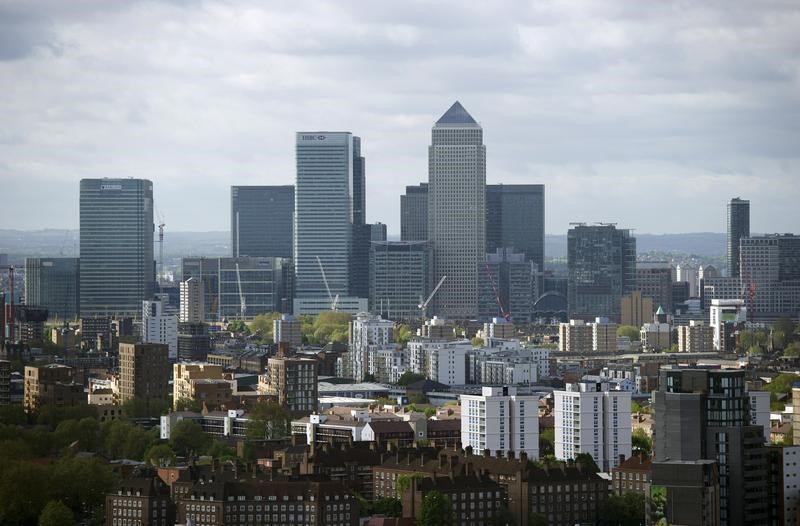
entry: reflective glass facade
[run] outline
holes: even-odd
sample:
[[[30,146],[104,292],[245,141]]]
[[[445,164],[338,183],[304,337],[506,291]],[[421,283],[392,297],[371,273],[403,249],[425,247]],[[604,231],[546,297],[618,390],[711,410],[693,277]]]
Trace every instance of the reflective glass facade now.
[[[294,186],[231,186],[231,237],[232,257],[292,257],[294,201]]]
[[[83,317],[113,315],[140,318],[142,301],[151,299],[155,280],[155,267],[153,253],[153,186],[151,181],[140,179],[82,179],[80,185],[80,312]]]
[[[66,320],[74,320],[78,318],[79,308],[79,258],[26,258],[25,263],[25,304],[39,306],[48,310],[50,319],[61,321]]]
[[[523,253],[525,257],[534,262],[539,270],[544,269],[544,233],[545,219],[544,210],[545,204],[544,185],[497,185],[486,185],[486,253],[493,253],[500,248],[512,248],[517,252]]]

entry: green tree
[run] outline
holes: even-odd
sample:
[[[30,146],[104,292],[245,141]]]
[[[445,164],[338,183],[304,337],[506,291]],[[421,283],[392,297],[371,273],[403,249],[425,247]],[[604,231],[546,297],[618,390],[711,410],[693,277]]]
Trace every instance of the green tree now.
[[[409,371],[405,371],[400,377],[397,382],[397,385],[402,386],[407,386],[411,384],[425,379],[424,375],[416,373]]]
[[[773,331],[777,332],[781,332],[786,338],[791,338],[797,329],[798,325],[794,320],[787,318],[781,318],[776,321],[772,326]]]
[[[540,451],[540,455],[543,456],[549,454],[554,454],[554,446],[555,432],[553,428],[548,428],[541,432],[540,431],[539,439]]]
[[[592,470],[595,472],[599,472],[600,470],[595,461],[593,457],[588,453],[580,453],[575,457],[575,461],[584,465],[588,469]]]
[[[530,512],[529,517],[529,526],[548,526],[549,524],[548,518],[545,514],[536,512]]]
[[[38,526],[61,526],[75,524],[75,516],[71,509],[60,501],[51,500],[46,505],[39,516],[38,522]]]
[[[784,348],[783,356],[788,357],[796,357],[800,356],[800,342],[793,342]]]
[[[228,323],[227,327],[227,331],[234,333],[241,334],[250,335],[250,330],[247,324],[242,320],[233,320]]]
[[[199,399],[185,398],[181,398],[175,402],[174,407],[175,411],[182,411],[201,412],[203,404]]]
[[[169,445],[165,443],[162,443],[151,446],[144,454],[144,461],[156,467],[162,467],[174,465],[176,458],[175,453]]]
[[[637,492],[628,492],[621,496],[614,495],[609,497],[602,503],[601,514],[608,523],[621,526],[639,526],[645,517],[644,494]]]
[[[90,515],[103,506],[105,501],[105,494],[117,484],[118,480],[107,463],[95,458],[74,457],[62,460],[53,466],[50,473],[52,490],[51,498],[58,499],[80,516]]]
[[[27,416],[21,404],[16,404],[12,405],[0,405],[0,424],[4,424],[23,425],[27,423]]]
[[[372,514],[382,515],[386,517],[402,517],[402,504],[400,500],[396,498],[383,498],[376,501],[371,507]]]
[[[170,446],[178,456],[197,456],[204,453],[210,442],[209,436],[203,431],[201,426],[197,422],[187,419],[183,419],[176,423],[172,428],[170,434]]]
[[[412,404],[428,404],[429,400],[427,396],[423,393],[414,393],[409,396],[409,402]]]
[[[277,319],[281,319],[281,313],[277,312],[272,312],[258,315],[250,322],[249,327],[253,335],[257,336],[261,344],[270,344],[274,342],[274,336],[273,332],[274,328],[273,322]]]
[[[366,373],[363,378],[363,381],[366,382],[375,382],[376,380],[374,374],[370,373]]]
[[[636,327],[629,325],[623,325],[618,327],[617,332],[618,336],[625,337],[629,337],[631,341],[640,341],[640,329]]]
[[[651,437],[641,428],[636,428],[632,434],[632,449],[635,451],[641,452],[647,455],[651,454],[653,445]]]
[[[51,481],[48,469],[37,464],[13,461],[12,463],[0,466],[0,524],[35,524],[39,512],[49,499],[49,489],[51,485]]]
[[[409,326],[402,324],[398,324],[395,329],[394,337],[396,342],[404,349],[406,348],[408,342],[414,335]]]
[[[270,401],[261,401],[256,404],[247,415],[249,419],[246,430],[246,435],[248,440],[252,441],[283,438],[289,435],[289,429],[290,415],[281,405]]]
[[[208,448],[206,454],[216,459],[226,460],[228,459],[236,459],[236,454],[233,448],[232,448],[220,440],[212,439],[211,443]]]
[[[482,347],[485,343],[483,339],[477,336],[471,339],[471,343],[473,347]]]
[[[417,522],[418,526],[449,526],[453,524],[454,513],[451,501],[446,495],[434,490],[427,493],[423,498],[421,506],[421,510]]]
[[[747,355],[750,356],[759,356],[763,354],[763,350],[760,346],[756,345],[751,345],[747,350]]]
[[[146,399],[140,398],[134,398],[128,400],[122,404],[123,414],[128,418],[157,418],[164,414],[168,413],[170,406],[168,400],[151,398]]]

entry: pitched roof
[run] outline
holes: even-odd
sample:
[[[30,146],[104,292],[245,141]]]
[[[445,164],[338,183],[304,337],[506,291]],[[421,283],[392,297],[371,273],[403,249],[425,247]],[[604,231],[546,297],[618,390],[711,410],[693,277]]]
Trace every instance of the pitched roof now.
[[[457,100],[442,116],[435,124],[478,124],[462,105]]]
[[[397,421],[383,420],[381,421],[372,421],[367,424],[376,434],[383,433],[411,433],[413,436],[413,430],[407,421]]]

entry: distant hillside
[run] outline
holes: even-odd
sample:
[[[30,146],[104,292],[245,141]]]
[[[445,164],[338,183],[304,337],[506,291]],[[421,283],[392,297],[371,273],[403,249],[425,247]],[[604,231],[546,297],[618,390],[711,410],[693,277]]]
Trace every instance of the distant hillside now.
[[[700,256],[715,257],[721,256],[725,253],[726,239],[726,233],[684,233],[682,234],[635,234],[637,245],[637,252],[641,254],[651,252],[665,252],[691,254]],[[567,251],[567,235],[545,235],[545,253],[547,257],[566,257]]]
[[[26,257],[51,256],[61,256],[76,257],[79,251],[79,236],[77,230],[63,230],[53,229],[34,231],[6,230],[0,229],[0,253],[8,254],[12,262],[19,263]],[[687,233],[685,234],[636,234],[637,250],[640,254],[650,252],[667,252],[689,254],[710,257],[718,257],[723,255],[725,250],[725,233]],[[230,255],[230,235],[228,231],[205,232],[174,232],[166,231],[164,250],[166,258],[172,259],[190,255],[225,256]],[[567,249],[567,235],[545,235],[545,253],[548,258],[566,257]]]

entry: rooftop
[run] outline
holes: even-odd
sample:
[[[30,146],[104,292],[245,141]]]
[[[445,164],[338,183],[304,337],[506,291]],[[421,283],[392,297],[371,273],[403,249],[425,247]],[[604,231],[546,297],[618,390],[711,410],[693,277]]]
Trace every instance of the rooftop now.
[[[476,125],[477,123],[474,119],[460,103],[457,100],[440,118],[436,123],[437,125],[446,124],[471,124]]]

